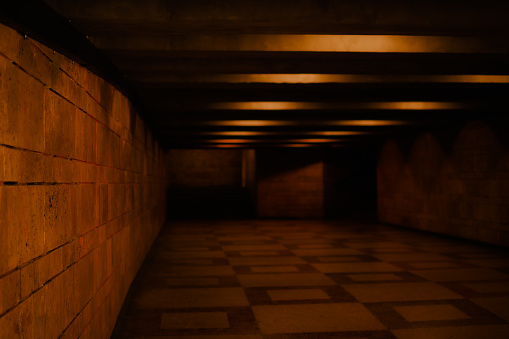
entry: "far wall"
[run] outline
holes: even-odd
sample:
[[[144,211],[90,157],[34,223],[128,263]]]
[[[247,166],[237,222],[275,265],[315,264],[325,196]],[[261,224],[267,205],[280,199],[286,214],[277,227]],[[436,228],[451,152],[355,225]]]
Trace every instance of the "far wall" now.
[[[242,150],[198,149],[177,149],[168,151],[168,174],[169,186],[178,188],[189,187],[197,188],[202,187],[242,187]]]

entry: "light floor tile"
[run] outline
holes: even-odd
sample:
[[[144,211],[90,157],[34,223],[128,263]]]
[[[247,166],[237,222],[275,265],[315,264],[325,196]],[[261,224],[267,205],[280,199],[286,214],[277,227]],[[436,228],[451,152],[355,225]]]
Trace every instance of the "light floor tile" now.
[[[288,274],[283,273],[279,274],[260,274],[236,275],[241,285],[245,287],[259,287],[282,286],[324,286],[337,285],[334,281],[325,275],[317,273],[294,273]]]
[[[167,267],[165,274],[167,276],[222,276],[233,275],[235,274],[231,266],[222,265],[224,266],[171,266]]]
[[[172,278],[170,279],[166,279],[166,283],[164,283],[168,286],[209,286],[218,285],[220,281],[216,278]]]
[[[424,321],[439,321],[446,320],[469,319],[470,317],[452,305],[423,305],[401,306],[394,306],[393,309],[395,310],[409,322]]]
[[[358,257],[346,256],[337,257],[333,256],[329,257],[320,257],[316,258],[320,261],[325,262],[354,262],[361,261],[363,260]]]
[[[399,339],[462,339],[496,338],[507,338],[509,335],[509,325],[485,325],[481,326],[448,327],[430,328],[406,329],[392,330],[392,333]]]
[[[450,269],[434,270],[430,270],[410,271],[414,274],[431,281],[465,281],[488,280],[509,280],[509,275],[494,270],[483,268],[462,268],[460,269]]]
[[[475,291],[479,293],[504,293],[509,292],[509,281],[501,281],[499,282],[493,282],[471,283],[466,283],[462,284],[470,289]]]
[[[252,256],[278,256],[279,254],[278,252],[272,251],[246,251],[244,252],[240,252],[240,255],[249,257]]]
[[[341,285],[345,290],[361,302],[377,302],[400,301],[438,300],[449,299],[462,299],[463,297],[446,288],[435,283],[427,282],[414,282],[410,283],[384,283],[362,284],[345,284]]]
[[[451,260],[451,258],[439,254],[433,253],[402,253],[398,254],[377,254],[373,256],[383,261],[392,262],[406,262],[427,261],[442,261]]]
[[[287,250],[287,248],[282,245],[278,244],[265,244],[263,245],[228,245],[222,246],[223,251],[261,251],[266,250],[270,251]]]
[[[388,273],[381,273],[379,274],[352,274],[348,275],[349,278],[355,281],[388,281],[392,280],[396,281],[398,280],[402,280],[402,278],[394,274]]]
[[[332,249],[306,249],[294,250],[292,251],[295,255],[303,257],[312,256],[331,256],[354,255],[365,254],[355,249],[345,248],[334,248]]]
[[[265,273],[274,272],[272,273],[281,272],[299,272],[299,270],[294,266],[253,266],[252,268],[251,266],[251,271],[257,273]]]
[[[268,290],[267,292],[270,298],[275,301],[301,300],[330,299],[330,296],[324,291],[320,289],[294,289],[290,290]]]
[[[321,332],[385,330],[387,328],[375,318],[363,305],[356,303],[343,303],[341,304],[323,304],[289,305],[253,306],[252,308],[261,330],[263,334],[284,333],[298,333]]]
[[[216,328],[229,328],[229,325],[227,313],[223,312],[206,312],[192,313],[189,312],[185,313],[163,313],[161,316],[161,322],[160,329],[193,329]]]
[[[370,262],[350,263],[322,263],[310,264],[314,267],[319,271],[323,273],[344,273],[367,272],[389,272],[402,271],[402,269],[391,264],[383,262]]]
[[[248,306],[249,304],[243,288],[234,287],[228,288],[213,288],[173,289],[156,289],[144,291],[141,296],[137,301],[138,306],[142,308],[177,308],[210,307],[221,307]]]
[[[509,297],[496,297],[492,298],[474,298],[470,300],[482,307],[501,318],[508,322],[509,322]]]
[[[232,257],[228,258],[230,265],[235,266],[242,266],[247,265],[245,266],[268,265],[287,265],[308,264],[304,260],[298,257],[294,256],[288,257]]]
[[[409,265],[419,269],[423,269],[442,268],[455,268],[460,266],[456,264],[451,262],[440,262],[436,261],[438,262],[415,262],[409,263]]]

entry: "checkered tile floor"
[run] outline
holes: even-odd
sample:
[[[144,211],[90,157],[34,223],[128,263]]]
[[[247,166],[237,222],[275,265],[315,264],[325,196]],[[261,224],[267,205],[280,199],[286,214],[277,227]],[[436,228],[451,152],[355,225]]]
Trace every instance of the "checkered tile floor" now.
[[[509,338],[509,250],[382,225],[350,222],[254,220],[250,221],[230,221],[170,222],[161,232],[137,278],[116,333],[119,338],[331,338]]]

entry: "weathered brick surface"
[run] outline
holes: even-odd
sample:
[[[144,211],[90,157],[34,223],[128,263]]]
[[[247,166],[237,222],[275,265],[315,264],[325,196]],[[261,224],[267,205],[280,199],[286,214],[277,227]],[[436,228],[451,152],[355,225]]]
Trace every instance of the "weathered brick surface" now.
[[[27,74],[14,65],[7,59],[0,55],[0,97],[0,122],[0,144],[32,150],[39,151],[44,151],[44,97],[46,93],[44,85],[31,76]]]
[[[0,152],[0,338],[78,337],[109,338],[119,311],[130,284],[164,221],[166,203],[164,199],[166,180],[162,167],[166,164],[165,155],[150,137],[143,122],[132,108],[127,98],[102,79],[65,57],[30,39],[25,39],[12,29],[0,25]]]
[[[509,216],[507,212],[509,204],[507,182],[509,178],[509,144],[507,138],[506,127],[502,125],[473,122],[461,127],[459,131],[440,134],[424,133],[417,136],[412,140],[388,141],[382,149],[378,164],[378,215],[380,220],[384,222],[457,236],[502,245],[509,245]]]

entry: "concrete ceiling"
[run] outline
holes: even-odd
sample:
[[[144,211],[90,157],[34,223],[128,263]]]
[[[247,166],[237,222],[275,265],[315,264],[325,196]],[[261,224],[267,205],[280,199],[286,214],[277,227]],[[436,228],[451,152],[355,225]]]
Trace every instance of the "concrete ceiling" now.
[[[502,117],[507,109],[505,103],[509,87],[509,3],[498,1],[383,1],[369,0],[345,1],[323,0],[262,1],[218,0],[214,1],[114,0],[45,0],[53,9],[69,21],[113,62],[131,85],[155,133],[167,147],[205,147],[340,146],[378,142],[386,137],[426,128],[439,128],[466,119]]]

